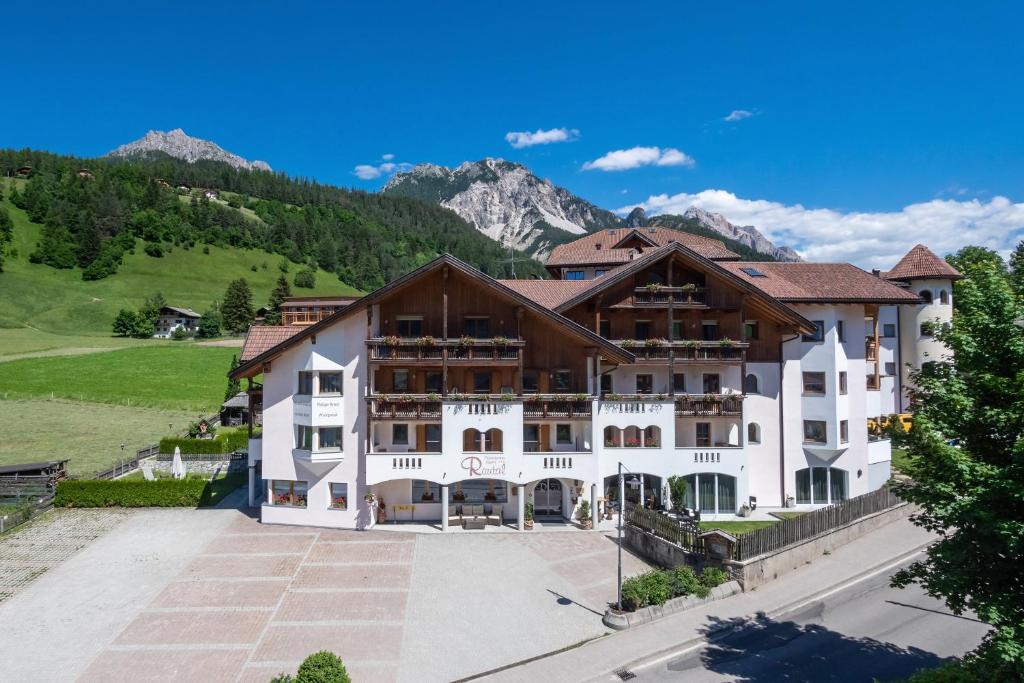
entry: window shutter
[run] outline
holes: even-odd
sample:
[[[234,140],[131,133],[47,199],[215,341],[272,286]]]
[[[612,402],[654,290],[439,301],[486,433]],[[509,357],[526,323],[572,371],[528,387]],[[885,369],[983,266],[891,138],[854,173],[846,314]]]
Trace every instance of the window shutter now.
[[[540,427],[540,450],[544,452],[551,452],[550,431],[550,424],[542,424]]]
[[[416,450],[419,452],[426,452],[426,425],[418,424],[416,427]]]

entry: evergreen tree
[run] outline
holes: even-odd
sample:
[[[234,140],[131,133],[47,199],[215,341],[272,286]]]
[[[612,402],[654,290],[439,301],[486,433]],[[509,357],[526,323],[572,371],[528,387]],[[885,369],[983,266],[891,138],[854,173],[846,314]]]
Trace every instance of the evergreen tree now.
[[[285,299],[291,296],[291,290],[287,278],[284,273],[281,273],[278,278],[274,289],[271,294],[268,304],[269,311],[266,317],[266,324],[271,325],[280,325],[282,318],[282,305]]]
[[[1011,281],[1019,297],[1024,297],[1024,240],[1022,240],[1011,254],[1010,259],[1011,277]]]
[[[211,309],[203,313],[201,318],[197,326],[196,337],[206,339],[214,338],[220,336],[222,324],[220,311],[215,308]]]
[[[45,225],[43,229],[35,251],[28,257],[31,263],[43,264],[60,269],[72,268],[76,265],[75,244],[71,234],[67,229],[59,226]]]
[[[894,585],[921,584],[929,595],[943,599],[955,615],[970,610],[993,627],[979,648],[964,661],[988,680],[1024,680],[1024,574],[1020,571],[1024,545],[1024,336],[1015,321],[1024,318],[1024,303],[997,253],[971,246],[948,259],[965,277],[954,284],[953,325],[940,327],[935,336],[952,350],[952,360],[931,361],[910,375],[915,386],[913,427],[906,438],[914,479],[898,488],[902,496],[922,508],[912,519],[914,523],[940,534],[940,540],[926,550],[926,557],[894,575]]]
[[[0,244],[8,242],[13,239],[13,222],[6,207],[0,206]]]
[[[102,246],[102,239],[95,219],[89,211],[80,213],[76,243],[76,253],[77,265],[84,269],[96,260],[100,253]]]
[[[146,298],[139,310],[140,316],[154,324],[163,308],[168,305],[162,293],[158,291]]]
[[[221,308],[221,313],[223,324],[226,330],[234,334],[244,333],[252,323],[255,317],[252,304],[252,293],[245,279],[240,278],[230,283],[226,291]]]
[[[238,379],[229,377],[224,399],[226,400],[238,394],[241,390],[240,382]],[[229,373],[234,371],[239,366],[238,355],[233,355],[229,370]]]

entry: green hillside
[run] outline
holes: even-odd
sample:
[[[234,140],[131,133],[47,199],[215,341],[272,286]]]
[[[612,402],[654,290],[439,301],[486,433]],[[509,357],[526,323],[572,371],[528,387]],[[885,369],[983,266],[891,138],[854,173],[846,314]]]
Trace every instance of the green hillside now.
[[[49,334],[109,337],[113,319],[120,308],[137,309],[145,297],[156,291],[162,292],[169,304],[203,311],[214,301],[222,298],[229,282],[244,277],[252,289],[256,306],[265,304],[279,274],[278,265],[284,258],[258,250],[197,245],[193,248],[177,247],[159,258],[146,255],[139,244],[134,254],[125,254],[123,263],[116,273],[101,280],[84,281],[79,268],[61,269],[30,263],[28,257],[36,247],[43,226],[29,222],[25,212],[11,205],[6,185],[1,205],[7,209],[14,223],[14,238],[0,274],[0,328],[32,328]],[[339,281],[335,274],[318,270],[314,289],[292,289],[295,295],[352,294],[358,291]],[[291,263],[290,279],[300,267]],[[30,349],[6,348],[7,352]],[[0,340],[0,355],[6,351]],[[0,329],[0,339],[4,338],[4,330]]]

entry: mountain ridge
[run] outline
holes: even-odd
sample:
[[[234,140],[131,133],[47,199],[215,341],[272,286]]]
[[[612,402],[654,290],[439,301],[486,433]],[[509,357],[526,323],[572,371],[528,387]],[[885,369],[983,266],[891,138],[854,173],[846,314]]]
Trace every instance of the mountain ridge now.
[[[142,156],[155,151],[166,153],[170,156],[191,163],[201,160],[222,161],[237,169],[271,171],[271,167],[266,162],[258,160],[251,161],[228,151],[211,141],[190,136],[179,127],[170,131],[149,130],[143,137],[120,146],[110,152],[105,156],[127,158],[135,156]]]
[[[453,168],[431,163],[423,163],[391,177],[381,190],[383,194],[401,195],[434,203],[453,211],[482,233],[504,245],[520,249],[539,260],[544,260],[553,247],[598,230],[627,226],[634,227],[651,226],[677,229],[722,239],[730,248],[746,257],[790,261],[802,260],[790,247],[778,247],[753,226],[736,226],[720,215],[692,206],[681,215],[667,214],[649,217],[639,206],[624,218],[575,195],[569,191],[535,175],[525,165],[498,158],[486,157],[476,162],[465,162]]]

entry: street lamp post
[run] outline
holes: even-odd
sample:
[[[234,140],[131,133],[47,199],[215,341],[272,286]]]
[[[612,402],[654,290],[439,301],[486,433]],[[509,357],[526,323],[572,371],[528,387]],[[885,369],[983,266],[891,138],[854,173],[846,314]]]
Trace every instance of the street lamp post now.
[[[620,460],[618,464],[618,473],[619,495],[620,507],[618,525],[618,561],[617,584],[617,609],[621,611],[622,607],[622,534],[624,521],[625,503],[625,485],[623,473],[624,468]]]

